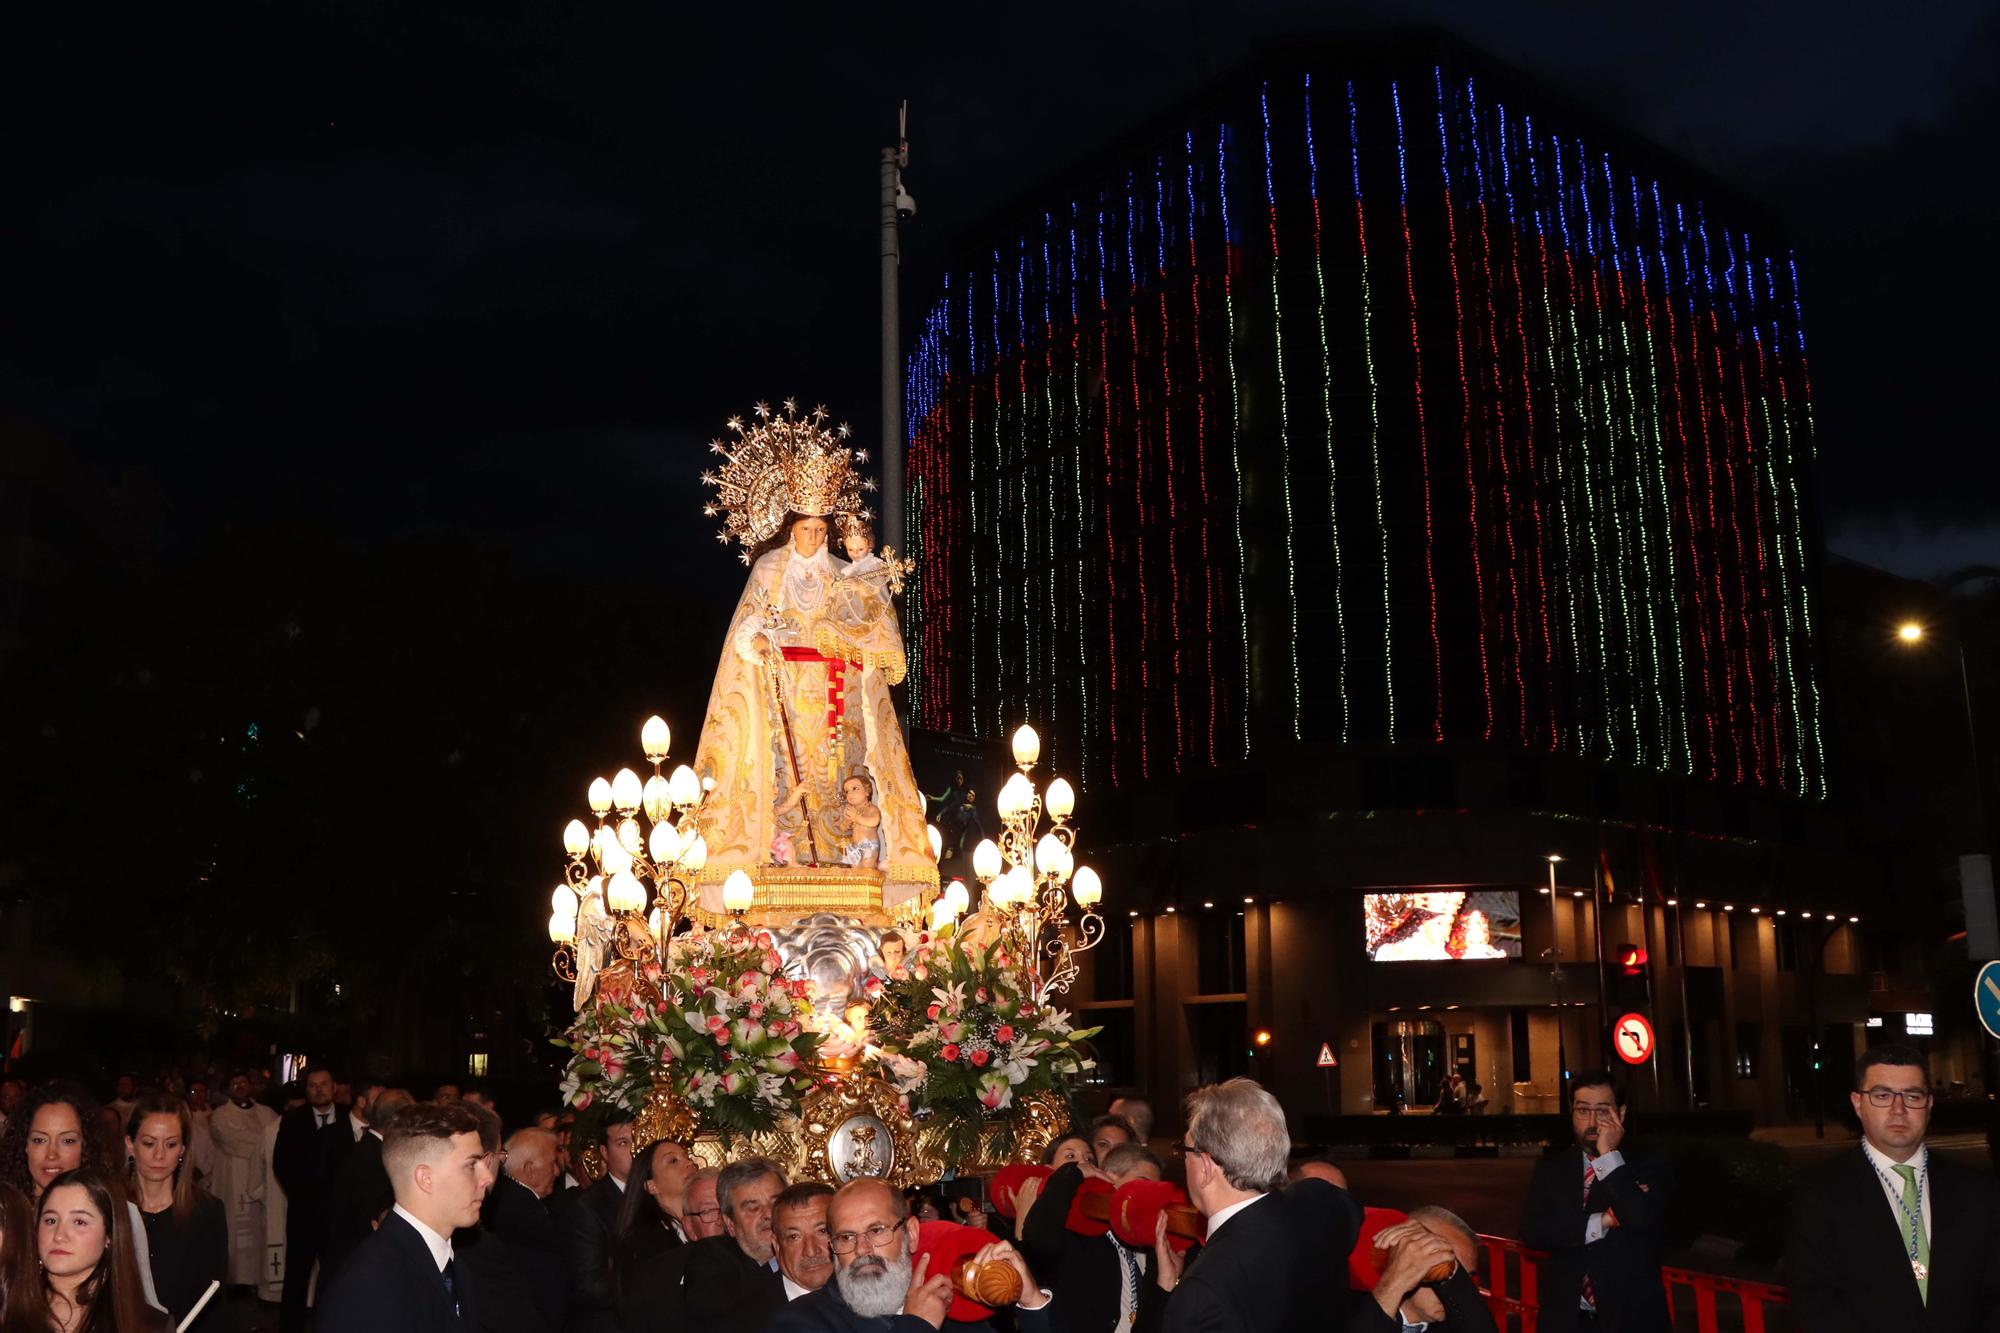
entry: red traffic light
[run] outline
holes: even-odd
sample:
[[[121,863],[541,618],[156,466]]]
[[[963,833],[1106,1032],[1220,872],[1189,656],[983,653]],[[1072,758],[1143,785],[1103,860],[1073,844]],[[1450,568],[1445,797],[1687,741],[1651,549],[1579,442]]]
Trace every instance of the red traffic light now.
[[[1625,976],[1636,977],[1644,974],[1648,956],[1645,949],[1631,944],[1620,944],[1614,954],[1614,958]]]

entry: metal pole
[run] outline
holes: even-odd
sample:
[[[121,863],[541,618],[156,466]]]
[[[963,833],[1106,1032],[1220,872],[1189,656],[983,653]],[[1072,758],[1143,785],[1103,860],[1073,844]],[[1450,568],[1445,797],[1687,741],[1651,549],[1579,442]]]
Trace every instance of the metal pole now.
[[[882,485],[882,542],[902,554],[906,553],[904,526],[903,437],[899,317],[899,221],[900,169],[907,160],[907,143],[881,151],[880,251],[882,315],[881,345]]]
[[[1682,912],[1679,902],[1681,895],[1678,873],[1678,848],[1670,837],[1668,844],[1672,876],[1673,926],[1678,964],[1678,984],[1687,1105],[1690,1111],[1695,1110],[1694,1067],[1692,1047],[1692,1024],[1687,991],[1687,960]]]
[[[1568,1104],[1568,1067],[1565,1036],[1566,1026],[1562,987],[1560,932],[1557,916],[1556,863],[1561,858],[1552,854],[1548,859],[1552,938],[1550,953],[1552,961],[1552,977],[1557,1011],[1558,1039],[1558,1112],[1566,1111]]]
[[[1966,714],[1974,780],[1975,806],[1975,831],[1983,848],[1989,845],[1986,835],[1986,810],[1983,792],[1982,765],[1978,748],[1972,696],[1969,681],[1969,671],[1962,637],[1956,646],[1961,670],[1961,683]]]
[[[1600,1013],[1598,1031],[1599,1045],[1596,1062],[1599,1067],[1610,1063],[1607,1037],[1613,1017],[1609,1014],[1608,992],[1603,945],[1603,908],[1606,895],[1603,884],[1603,870],[1605,859],[1600,829],[1599,857],[1592,871],[1592,886],[1591,903],[1594,949],[1596,961]]]

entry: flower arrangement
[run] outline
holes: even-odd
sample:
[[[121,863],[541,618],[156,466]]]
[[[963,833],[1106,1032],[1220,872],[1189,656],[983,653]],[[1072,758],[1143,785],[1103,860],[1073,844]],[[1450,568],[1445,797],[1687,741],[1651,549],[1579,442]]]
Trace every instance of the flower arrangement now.
[[[607,1101],[636,1113],[656,1079],[694,1113],[702,1129],[726,1135],[770,1129],[797,1110],[817,1079],[812,1066],[823,1038],[803,1025],[811,1010],[805,982],[781,976],[782,959],[767,931],[697,929],[672,941],[665,970],[647,962],[639,973],[658,986],[637,985],[627,995],[601,996],[558,1043],[573,1051],[562,1086],[566,1102],[581,1111]]]
[[[953,927],[945,927],[933,938],[922,938],[899,977],[892,977],[872,1010],[881,1070],[912,1109],[941,1118],[947,1126],[947,1150],[956,1157],[974,1152],[982,1122],[1006,1119],[1018,1100],[1046,1091],[1066,1092],[1068,1080],[1095,1066],[1087,1044],[1100,1028],[1073,1029],[1069,1015],[1037,997],[1031,973],[1017,965],[1014,946],[1005,936],[989,945],[957,938]],[[1003,1127],[1001,1151],[1009,1151],[1011,1136]]]

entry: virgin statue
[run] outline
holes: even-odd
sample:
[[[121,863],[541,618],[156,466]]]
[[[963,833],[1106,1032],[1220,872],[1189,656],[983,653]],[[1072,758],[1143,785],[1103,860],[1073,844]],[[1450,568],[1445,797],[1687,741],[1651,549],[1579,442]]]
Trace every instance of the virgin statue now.
[[[883,909],[890,910],[937,886],[937,866],[929,845],[923,807],[889,691],[907,669],[903,642],[888,591],[880,577],[846,576],[865,564],[842,565],[828,551],[830,521],[849,527],[869,519],[844,433],[825,429],[822,408],[801,418],[789,401],[779,417],[760,404],[752,427],[732,419],[736,447],[711,446],[729,461],[720,473],[703,477],[720,491],[706,512],[727,517],[723,538],[741,542],[750,573],[726,634],[695,759],[695,771],[715,784],[702,813],[708,858],[700,877],[704,910],[721,912],[720,884],[732,871],[779,866],[815,866],[881,874]]]

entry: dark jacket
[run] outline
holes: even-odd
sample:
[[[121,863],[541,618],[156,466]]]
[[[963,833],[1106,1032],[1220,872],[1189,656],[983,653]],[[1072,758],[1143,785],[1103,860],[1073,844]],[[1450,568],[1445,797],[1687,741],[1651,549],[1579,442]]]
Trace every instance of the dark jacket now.
[[[1586,1199],[1583,1182],[1584,1154],[1574,1146],[1544,1156],[1536,1165],[1519,1234],[1526,1245],[1547,1252],[1539,1277],[1540,1308],[1537,1327],[1545,1333],[1567,1333],[1577,1325],[1584,1278],[1588,1273],[1603,1333],[1669,1333],[1673,1327],[1661,1276],[1662,1229],[1671,1209],[1674,1180],[1668,1162],[1643,1150],[1620,1146],[1624,1165],[1596,1179]],[[1593,1244],[1585,1241],[1589,1215],[1613,1209],[1618,1225]]]
[[[296,1108],[282,1115],[273,1148],[273,1171],[285,1193],[287,1205],[287,1234],[291,1244],[305,1243],[316,1248],[343,1163],[355,1146],[346,1105],[333,1106],[331,1125],[317,1129],[314,1110],[310,1105]]]
[[[370,1132],[346,1151],[330,1193],[320,1253],[321,1283],[325,1284],[357,1246],[372,1233],[378,1220],[394,1206],[394,1192],[382,1162],[382,1141]]]
[[[573,1333],[609,1333],[616,1328],[616,1288],[613,1270],[614,1239],[617,1217],[624,1193],[608,1174],[588,1187],[562,1195],[556,1209],[570,1278],[570,1304],[566,1327]]]
[[[560,1233],[547,1205],[525,1186],[503,1173],[495,1182],[482,1205],[479,1224],[454,1235],[454,1248],[481,1295],[477,1324],[488,1333],[558,1333],[564,1327],[569,1305],[569,1275]]]
[[[1061,1303],[1063,1324],[1070,1333],[1111,1333],[1118,1323],[1123,1274],[1118,1242],[1112,1236],[1087,1237],[1070,1230],[1065,1223],[1076,1194],[1084,1178],[1076,1163],[1061,1166],[1045,1180],[1022,1233],[1020,1247],[1033,1273],[1046,1284]],[[1140,1291],[1151,1278],[1142,1274]]]
[[[461,1263],[453,1262],[456,1300],[416,1229],[393,1211],[370,1237],[355,1249],[317,1306],[316,1323],[317,1333],[472,1333],[476,1327],[473,1283]]]
[[[176,1324],[185,1318],[213,1281],[226,1281],[227,1249],[227,1221],[224,1205],[204,1191],[198,1191],[193,1209],[184,1221],[175,1218],[172,1208],[158,1213],[142,1213],[155,1290]],[[219,1301],[211,1301],[193,1329],[221,1328],[227,1319],[219,1313]]]
[[[1808,1172],[1795,1192],[1786,1271],[1799,1328],[1816,1333],[1846,1333],[1890,1329],[1903,1333],[1967,1333],[2000,1330],[2000,1187],[1986,1172],[1970,1169],[1938,1153],[1929,1153],[1927,1191],[1931,1215],[1928,1298],[1921,1299],[1908,1254],[1908,1239],[1870,1161],[1858,1147]]]
[[[772,1315],[786,1304],[781,1274],[747,1255],[732,1236],[710,1237],[675,1250],[685,1252],[684,1283],[679,1294],[685,1321],[674,1326],[679,1330],[701,1329],[706,1333],[759,1333]]]
[[[782,1306],[761,1326],[762,1333],[934,1333],[929,1323],[919,1317],[903,1314],[869,1320],[853,1312],[840,1297],[836,1282],[830,1279],[826,1286]],[[1036,1311],[1016,1310],[1011,1313],[1018,1333],[1076,1333],[1068,1324],[1059,1325],[1053,1320],[1054,1302]],[[945,1330],[969,1330],[981,1327],[947,1320]]]
[[[1435,1288],[1445,1310],[1445,1321],[1428,1324],[1427,1333],[1496,1333],[1496,1325],[1490,1310],[1471,1275],[1462,1268]],[[1385,1313],[1369,1292],[1356,1293],[1353,1312],[1346,1326],[1347,1333],[1400,1333],[1403,1324],[1398,1316]]]
[[[1167,1295],[1151,1277],[1143,1284],[1138,1324],[1142,1330],[1163,1329],[1168,1333],[1314,1333],[1345,1326],[1354,1296],[1348,1287],[1346,1257],[1353,1248],[1363,1211],[1345,1191],[1324,1181],[1308,1179],[1267,1195],[1230,1218],[1188,1262],[1174,1291]]]

